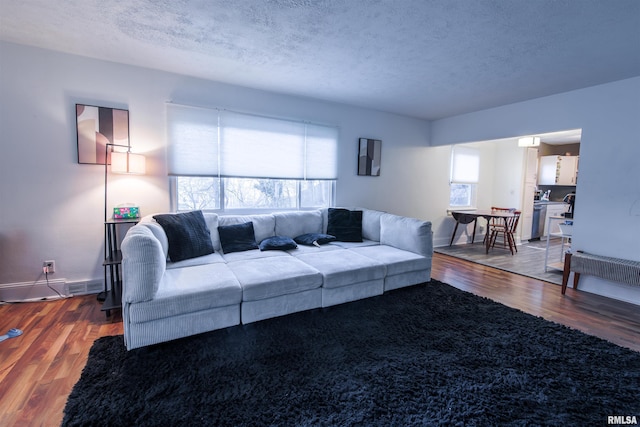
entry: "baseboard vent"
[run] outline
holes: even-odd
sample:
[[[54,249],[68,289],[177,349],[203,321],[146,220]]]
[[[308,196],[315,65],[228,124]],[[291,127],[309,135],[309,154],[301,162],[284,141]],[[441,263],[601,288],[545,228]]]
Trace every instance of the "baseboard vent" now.
[[[7,302],[23,302],[47,300],[60,298],[60,294],[64,297],[70,296],[70,292],[67,288],[65,279],[53,279],[48,281],[48,286],[46,281],[26,282],[0,285],[0,301]]]
[[[104,291],[103,280],[93,280],[91,281],[83,281],[71,282],[67,283],[68,287],[69,293],[73,295],[79,295],[96,294]]]

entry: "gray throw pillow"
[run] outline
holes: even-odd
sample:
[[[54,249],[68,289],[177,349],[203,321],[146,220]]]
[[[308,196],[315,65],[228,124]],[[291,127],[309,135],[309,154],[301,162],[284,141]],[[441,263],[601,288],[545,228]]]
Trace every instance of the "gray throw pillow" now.
[[[207,226],[202,211],[197,211],[174,214],[161,214],[153,216],[157,223],[161,225],[164,230],[168,240],[168,255],[170,261],[175,262],[210,254],[214,252],[213,246],[210,235],[210,231]]]

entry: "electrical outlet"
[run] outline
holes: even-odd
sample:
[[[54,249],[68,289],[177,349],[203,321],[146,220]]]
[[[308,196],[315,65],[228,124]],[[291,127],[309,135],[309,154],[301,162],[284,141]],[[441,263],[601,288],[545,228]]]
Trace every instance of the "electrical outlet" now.
[[[48,274],[56,273],[55,272],[55,262],[54,260],[50,260],[48,261],[44,261],[43,264],[43,270]]]

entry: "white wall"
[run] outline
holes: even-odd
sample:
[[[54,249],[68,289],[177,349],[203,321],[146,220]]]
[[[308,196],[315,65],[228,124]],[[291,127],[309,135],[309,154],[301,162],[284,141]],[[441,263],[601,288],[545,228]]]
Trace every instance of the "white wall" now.
[[[75,281],[102,279],[102,221],[104,214],[104,170],[101,166],[77,164],[74,104],[79,103],[129,109],[130,131],[133,149],[147,155],[148,175],[135,178],[111,175],[109,179],[110,206],[125,202],[138,202],[144,214],[169,210],[169,199],[165,152],[165,101],[197,105],[227,108],[338,125],[341,139],[337,204],[368,207],[433,221],[436,244],[448,244],[454,221],[448,216],[450,144],[510,138],[521,135],[582,128],[580,179],[577,196],[574,246],[585,251],[640,260],[640,170],[636,165],[640,156],[640,78],[637,78],[427,123],[420,120],[315,100],[282,95],[0,42],[0,284],[40,280],[42,260],[55,259],[58,265],[55,277]],[[361,137],[382,139],[382,175],[378,177],[357,177],[357,140]],[[638,303],[640,290],[585,277],[580,288]],[[478,205],[497,202],[496,189],[490,197],[482,195]]]
[[[187,104],[226,108],[337,125],[340,129],[338,205],[363,206],[411,216],[431,213],[422,209],[422,203],[428,198],[429,176],[422,166],[426,161],[429,124],[425,121],[309,99],[281,95],[145,69],[111,63],[0,42],[0,285],[40,280],[42,260],[56,259],[57,271],[53,277],[76,281],[100,280],[102,276],[104,197],[104,170],[102,166],[77,164],[75,117],[75,103],[128,109],[130,116],[130,134],[133,150],[147,155],[147,175],[140,177],[109,175],[109,206],[127,202],[139,203],[143,214],[170,210],[165,151],[165,101],[172,101]],[[378,177],[357,177],[357,142],[360,137],[382,139],[382,175]]]
[[[512,139],[501,141],[484,141],[461,144],[479,150],[480,160],[480,178],[477,187],[477,196],[476,205],[477,209],[487,210],[494,206],[522,209],[522,195],[525,149],[517,146],[517,140]],[[429,148],[433,153],[439,152],[440,156],[429,169],[432,173],[430,183],[444,175],[447,179],[439,190],[443,192],[442,197],[438,198],[430,198],[429,206],[431,207],[428,218],[439,226],[434,228],[434,246],[448,246],[456,221],[446,212],[449,207],[449,182],[448,184],[451,145],[443,145]],[[473,222],[464,229],[460,225],[456,233],[455,244],[471,243],[473,231]],[[476,236],[480,236],[484,233],[485,222],[479,221],[477,225]]]
[[[440,120],[431,123],[431,144],[437,146],[472,141],[497,139],[571,129],[583,129],[580,149],[580,173],[576,196],[573,248],[596,254],[640,261],[640,170],[638,166],[640,155],[640,77],[621,81]],[[580,289],[640,304],[640,289],[591,277],[585,276],[580,283]]]

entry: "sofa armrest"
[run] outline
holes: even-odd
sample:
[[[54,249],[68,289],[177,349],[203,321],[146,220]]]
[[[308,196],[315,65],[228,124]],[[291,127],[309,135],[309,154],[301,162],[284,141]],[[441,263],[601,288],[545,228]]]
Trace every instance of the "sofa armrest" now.
[[[121,247],[123,259],[122,263],[123,285],[122,302],[133,303],[151,300],[156,293],[166,269],[166,258],[161,243],[150,229],[142,225],[136,225],[129,230],[123,240]]]
[[[390,214],[383,214],[380,218],[381,229],[380,232],[380,243],[392,246],[401,249],[413,252],[426,257],[431,258],[433,253],[433,238],[431,226],[431,222],[427,221],[422,221],[417,219]]]

